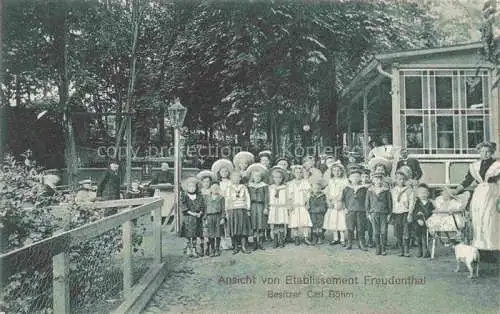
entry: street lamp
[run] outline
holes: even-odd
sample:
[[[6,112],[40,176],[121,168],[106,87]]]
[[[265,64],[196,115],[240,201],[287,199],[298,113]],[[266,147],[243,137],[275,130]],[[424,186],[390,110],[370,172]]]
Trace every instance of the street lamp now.
[[[174,128],[174,151],[175,149],[174,157],[174,184],[175,202],[176,206],[175,210],[176,220],[176,231],[179,236],[181,227],[180,224],[179,188],[180,186],[181,170],[180,147],[180,129],[183,125],[187,110],[180,102],[179,98],[176,98],[173,104],[170,105],[167,109],[168,114],[171,126]]]

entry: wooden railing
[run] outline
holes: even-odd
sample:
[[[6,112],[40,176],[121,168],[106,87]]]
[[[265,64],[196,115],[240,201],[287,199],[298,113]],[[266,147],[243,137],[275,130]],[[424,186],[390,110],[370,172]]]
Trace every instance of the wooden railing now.
[[[162,259],[161,207],[164,199],[158,198],[143,198],[141,199],[129,199],[87,203],[90,208],[112,208],[121,207],[125,209],[116,214],[68,231],[63,231],[51,237],[24,247],[0,255],[0,267],[1,273],[0,284],[4,285],[7,278],[28,268],[35,262],[38,267],[52,264],[53,273],[52,292],[53,313],[71,313],[70,307],[69,252],[71,247],[100,235],[117,227],[122,227],[123,278],[123,301],[115,313],[135,313],[142,310],[157,287],[164,279],[164,268],[165,264]],[[154,256],[153,261],[148,270],[134,286],[132,279],[132,242],[133,220],[148,214],[147,222],[153,213],[152,227],[154,246]]]

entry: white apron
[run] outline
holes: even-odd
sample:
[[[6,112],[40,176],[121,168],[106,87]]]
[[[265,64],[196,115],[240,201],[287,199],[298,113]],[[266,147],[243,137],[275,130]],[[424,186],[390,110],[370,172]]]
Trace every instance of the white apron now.
[[[486,173],[484,181],[479,174],[480,161],[471,164],[469,171],[479,184],[474,191],[470,206],[473,232],[473,245],[481,250],[500,250],[500,213],[496,209],[496,205],[500,195],[497,185],[494,183],[487,183],[489,178],[497,174],[495,172],[500,166],[500,162],[496,161],[490,167]]]

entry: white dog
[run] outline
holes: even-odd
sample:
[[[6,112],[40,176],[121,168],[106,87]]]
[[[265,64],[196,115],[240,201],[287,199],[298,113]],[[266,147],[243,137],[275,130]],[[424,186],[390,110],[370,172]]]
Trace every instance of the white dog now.
[[[454,272],[460,272],[460,262],[464,262],[466,266],[469,271],[469,275],[468,278],[473,278],[474,274],[473,267],[474,262],[476,265],[476,275],[478,278],[479,264],[480,258],[479,251],[476,247],[460,243],[454,246],[456,262],[457,262],[457,267]]]

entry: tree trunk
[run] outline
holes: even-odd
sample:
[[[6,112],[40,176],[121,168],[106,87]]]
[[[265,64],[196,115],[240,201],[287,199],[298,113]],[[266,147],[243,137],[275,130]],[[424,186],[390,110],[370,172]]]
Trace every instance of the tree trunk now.
[[[129,83],[127,93],[127,98],[123,108],[122,113],[130,114],[130,110],[135,88],[137,55],[136,53],[139,29],[139,21],[137,9],[137,4],[134,0],[132,4],[133,26],[133,37],[131,51],[131,66],[130,70]],[[126,127],[130,119],[122,119],[120,125],[117,135],[115,148],[118,152],[121,144]]]
[[[73,188],[76,186],[78,175],[78,169],[76,143],[71,112],[72,112],[69,101],[69,92],[68,53],[68,39],[67,10],[67,5],[64,1],[61,5],[63,6],[61,11],[62,27],[58,28],[56,32],[56,39],[57,50],[60,56],[58,69],[59,79],[58,89],[59,97],[59,102],[60,108],[63,108],[63,122],[65,149],[65,156],[68,185]]]
[[[327,78],[319,83],[321,84],[320,91],[321,95],[319,104],[320,108],[320,119],[319,123],[320,129],[320,137],[323,138],[323,146],[331,146],[335,144],[336,125],[330,122],[335,121],[337,113],[336,94],[337,96],[336,83],[336,71],[335,56],[333,53],[329,55],[328,62],[328,66],[322,67],[323,71],[322,77]]]
[[[163,146],[165,143],[165,120],[164,118],[165,114],[165,106],[161,105],[163,106],[160,106],[159,115],[159,122],[158,120],[159,128],[159,141],[161,146]]]

